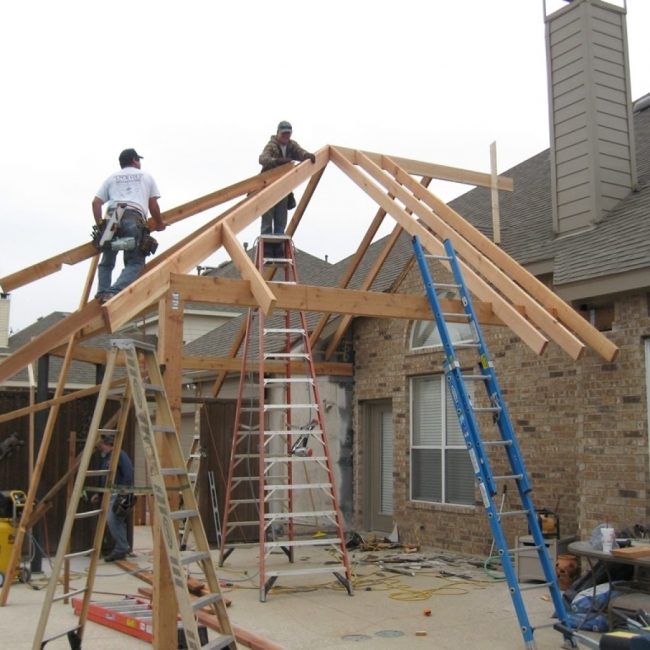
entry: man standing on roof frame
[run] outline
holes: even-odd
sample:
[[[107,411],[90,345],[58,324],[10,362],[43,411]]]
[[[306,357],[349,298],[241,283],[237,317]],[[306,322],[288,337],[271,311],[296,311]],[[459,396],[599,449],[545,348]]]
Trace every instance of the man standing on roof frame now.
[[[301,148],[296,141],[291,139],[292,127],[288,121],[281,121],[278,125],[276,135],[272,135],[259,157],[259,162],[262,166],[262,172],[269,170],[292,161],[303,161],[308,159],[315,163],[315,155]],[[292,192],[280,201],[262,216],[261,229],[261,235],[282,235],[285,231],[287,220],[288,210],[295,208],[295,199]],[[282,245],[269,247],[269,251],[275,258],[281,254]]]
[[[143,250],[145,237],[148,233],[146,217],[149,211],[158,231],[166,229],[161,217],[158,201],[160,193],[153,177],[141,169],[141,157],[134,148],[122,150],[119,156],[120,170],[113,173],[107,178],[98,190],[92,202],[93,216],[98,227],[102,226],[102,206],[108,202],[108,215],[117,210],[118,225],[115,233],[119,241],[124,242],[124,248],[114,248],[109,244],[102,248],[103,254],[98,267],[98,287],[96,297],[103,303],[110,299],[120,291],[137,279],[144,266],[146,257],[149,251]],[[118,250],[124,250],[124,270],[112,285],[112,272],[114,268]]]

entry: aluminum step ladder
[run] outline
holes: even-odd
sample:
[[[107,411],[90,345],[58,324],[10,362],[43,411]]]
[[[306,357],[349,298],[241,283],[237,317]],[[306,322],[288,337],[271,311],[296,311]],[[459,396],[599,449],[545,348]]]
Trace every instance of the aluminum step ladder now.
[[[202,459],[206,457],[205,451],[201,444],[199,433],[195,433],[193,437],[191,445],[185,461],[189,482],[196,499],[198,500],[198,480]],[[186,550],[189,539],[190,528],[185,520],[179,525],[180,546],[181,550]]]
[[[264,602],[277,579],[318,574],[333,574],[351,596],[352,592],[351,568],[345,541],[344,526],[338,502],[334,470],[331,459],[305,314],[299,311],[277,309],[270,318],[259,309],[251,309],[248,313],[221,535],[220,566],[236,548],[246,542],[259,544],[260,601]],[[288,236],[262,235],[257,242],[256,265],[261,275],[269,264],[284,272],[283,278],[275,281],[295,285],[298,280],[293,242]],[[276,563],[268,564],[271,554],[284,553],[293,565],[295,548],[304,553],[309,546],[315,558],[310,566],[284,568]],[[317,531],[314,535],[299,534],[298,527],[315,525]],[[333,551],[336,559],[333,563],[331,556],[323,551]]]
[[[516,437],[515,433],[462,272],[451,241],[444,240],[445,256],[425,254],[418,237],[413,237],[412,243],[424,285],[435,319],[445,355],[443,364],[447,386],[455,407],[493,537],[501,562],[526,648],[535,649],[534,628],[530,623],[522,593],[530,589],[548,588],[559,621],[567,627],[567,613],[554,569],[551,563],[532,498],[532,487]],[[448,314],[443,312],[436,289],[456,291],[464,309],[464,320],[469,326],[473,335],[472,340],[454,344],[447,323],[449,315],[458,320],[458,314]],[[513,559],[519,552],[530,552],[531,548],[537,551],[544,577],[542,584],[520,585],[517,580]],[[533,540],[535,547],[516,548],[509,548],[501,522],[504,517],[524,517]],[[500,485],[507,486],[515,483],[519,502],[515,510],[501,511],[497,508],[496,501]],[[453,284],[433,282],[427,259],[432,259],[449,266],[454,278]],[[477,353],[478,372],[464,372],[457,355],[459,349],[472,349]],[[467,384],[483,384],[486,391],[486,406],[474,406]],[[510,468],[506,474],[498,476],[493,473],[487,449],[505,452],[506,459],[501,458],[492,460]],[[484,439],[478,421],[490,421],[498,430],[499,438]],[[535,627],[552,627],[554,622]],[[571,645],[569,634],[564,639]]]
[[[223,648],[233,650],[237,648],[190,482],[154,348],[148,344],[128,339],[112,340],[105,372],[71,497],[39,620],[34,637],[33,650],[39,650],[52,640],[66,636],[73,650],[80,648],[91,601],[92,592],[110,500],[110,488],[104,491],[100,508],[88,511],[80,509],[87,478],[101,476],[110,487],[115,476],[130,404],[134,407],[137,429],[142,441],[165,546],[187,645],[192,650],[217,650]],[[100,436],[108,433],[100,426],[116,369],[118,356],[124,357],[127,377],[117,429],[109,432],[116,436],[109,470],[89,470],[90,460]],[[45,636],[53,602],[83,595],[78,624],[73,628]],[[90,557],[85,586],[60,595],[56,592],[64,560],[80,556]],[[74,522],[89,518],[98,518],[93,546],[81,552],[66,553]],[[222,632],[206,644],[202,643],[195,612],[208,605],[219,620]],[[196,564],[202,570],[209,593],[193,602],[187,588],[187,569]],[[186,518],[197,543],[197,551],[181,553],[174,524]],[[184,510],[174,509],[170,503],[178,495],[183,499]],[[165,451],[170,464],[162,467],[158,447]],[[148,397],[155,410],[155,424],[149,409]]]

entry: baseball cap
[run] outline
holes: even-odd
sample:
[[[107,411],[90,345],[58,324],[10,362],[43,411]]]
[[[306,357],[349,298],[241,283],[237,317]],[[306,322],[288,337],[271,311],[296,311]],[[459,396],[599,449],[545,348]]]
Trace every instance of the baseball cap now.
[[[135,159],[142,159],[144,156],[139,155],[135,149],[131,148],[122,151],[119,156],[119,161],[120,165],[128,163]]]
[[[287,121],[281,121],[278,125],[277,131],[280,133],[281,132],[292,132],[292,125]]]

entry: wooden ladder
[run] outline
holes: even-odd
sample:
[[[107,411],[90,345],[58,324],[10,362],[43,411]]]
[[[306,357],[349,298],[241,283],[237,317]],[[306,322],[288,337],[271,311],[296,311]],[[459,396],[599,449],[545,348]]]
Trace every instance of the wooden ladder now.
[[[104,492],[100,508],[84,512],[79,508],[87,477],[102,476],[108,486],[113,484],[131,402],[134,408],[138,432],[141,437],[161,529],[187,645],[192,650],[226,648],[236,650],[237,646],[222,596],[177,433],[154,348],[148,344],[128,339],[113,340],[92,421],[76,479],[34,638],[33,650],[40,650],[50,641],[67,635],[72,650],[80,648],[91,600],[92,592],[111,495],[109,490]],[[128,379],[116,430],[107,431],[100,426],[119,354],[123,354]],[[45,636],[53,602],[84,594],[76,627]],[[90,562],[84,587],[57,595],[56,591],[64,561],[79,556],[90,556]],[[85,551],[66,553],[74,522],[96,516],[97,522],[93,546]],[[90,470],[89,465],[95,447],[101,435],[108,433],[116,436],[109,470]],[[221,634],[202,645],[196,613],[208,605],[220,623]],[[208,594],[192,601],[187,585],[187,566],[197,564],[204,574]],[[181,519],[186,521],[196,541],[197,548],[190,552],[181,552],[175,526]],[[183,510],[175,509],[176,494],[182,498]],[[162,465],[159,449],[164,451],[169,464]],[[155,424],[150,413],[148,397],[155,410]]]

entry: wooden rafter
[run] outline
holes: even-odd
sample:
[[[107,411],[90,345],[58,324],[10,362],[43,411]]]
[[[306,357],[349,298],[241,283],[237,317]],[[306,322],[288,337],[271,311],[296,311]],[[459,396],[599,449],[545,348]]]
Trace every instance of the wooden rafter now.
[[[382,185],[392,193],[431,229],[440,240],[450,239],[456,251],[469,266],[514,303],[524,306],[526,316],[542,331],[556,342],[574,359],[580,358],[586,349],[584,344],[497,266],[484,256],[463,237],[429,208],[405,190],[376,164],[363,154],[359,152],[357,156],[357,162],[373,179]]]
[[[604,358],[609,361],[614,360],[618,352],[617,346],[592,326],[565,302],[482,233],[431,192],[422,190],[406,172],[400,169],[394,159],[383,155],[381,161],[382,167],[395,176],[396,180],[412,191],[415,196],[425,203],[458,232],[488,259],[495,263],[500,269],[519,284],[535,299]]]
[[[222,204],[238,197],[258,190],[266,186],[282,175],[278,168],[234,184],[161,213],[162,221],[168,226],[181,220]],[[3,292],[11,292],[36,280],[47,276],[60,270],[63,265],[74,265],[98,254],[97,249],[89,242],[4,277],[0,279],[0,287]]]
[[[332,147],[330,154],[330,159],[361,188],[398,221],[405,231],[412,235],[417,235],[420,239],[424,248],[431,254],[445,256],[444,246],[441,241],[434,236],[420,224],[413,220],[411,216],[385,194],[360,171],[356,167],[346,154]],[[549,340],[542,334],[508,302],[461,260],[460,261],[468,288],[481,300],[491,303],[494,311],[536,354],[542,354]]]

